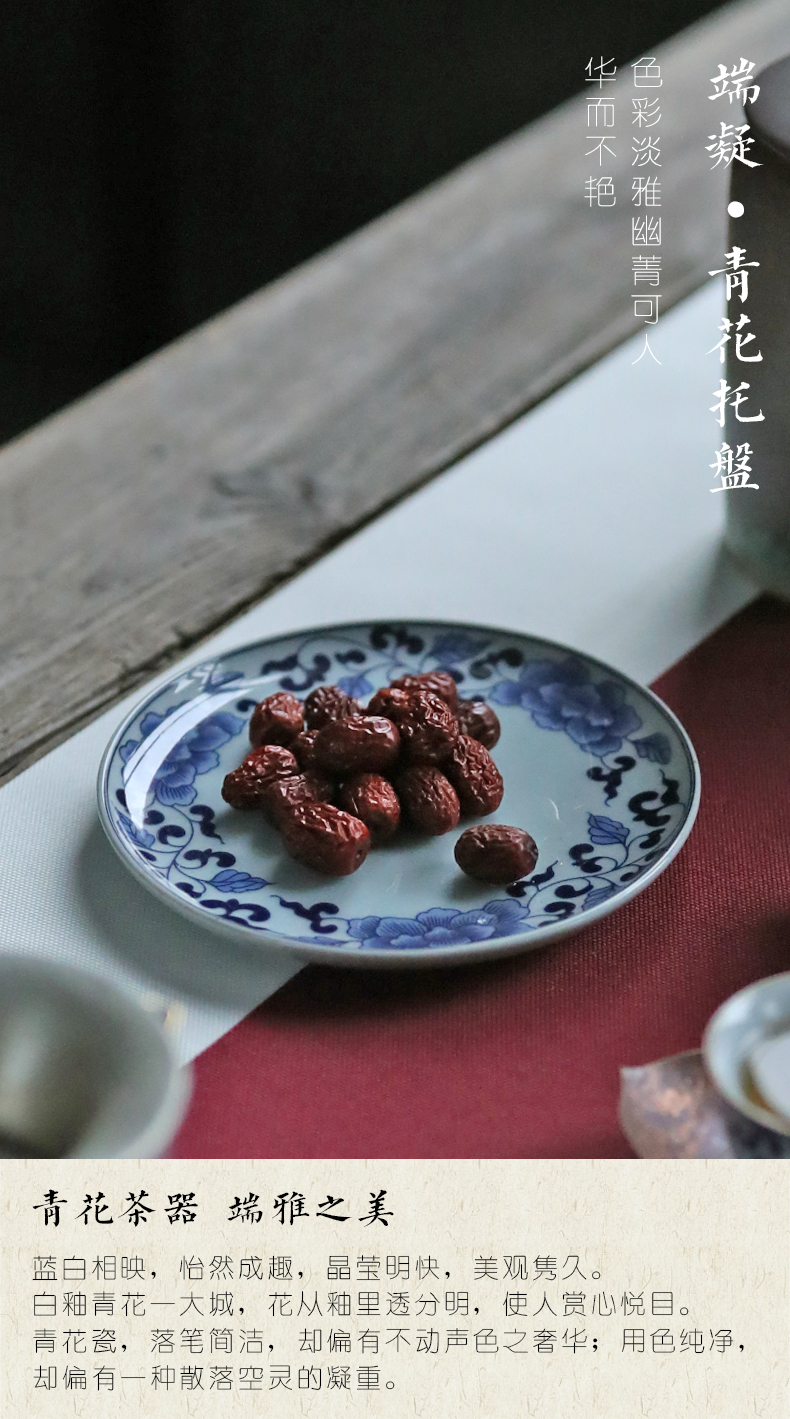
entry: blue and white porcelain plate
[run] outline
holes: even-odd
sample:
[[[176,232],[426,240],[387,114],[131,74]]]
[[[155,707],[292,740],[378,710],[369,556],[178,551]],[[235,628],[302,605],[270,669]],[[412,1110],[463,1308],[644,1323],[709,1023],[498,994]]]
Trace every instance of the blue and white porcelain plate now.
[[[182,914],[226,937],[290,947],[306,958],[348,965],[382,966],[461,963],[511,954],[547,944],[611,913],[649,885],[677,854],[691,830],[699,802],[699,770],[693,747],[679,722],[655,695],[593,658],[542,639],[473,625],[395,622],[350,624],[315,629],[239,648],[176,675],[131,712],[104,754],[98,785],[101,820],[115,850],[144,885]],[[506,783],[502,807],[488,819],[525,828],[539,845],[539,860],[532,874],[506,888],[482,884],[462,875],[454,862],[454,844],[468,820],[443,837],[426,839],[405,831],[372,853],[353,877],[327,878],[291,860],[262,814],[231,810],[220,797],[223,778],[249,751],[248,724],[255,702],[283,688],[303,697],[318,684],[335,683],[362,701],[401,674],[438,668],[452,672],[463,698],[483,698],[495,707],[503,729],[493,755]]]

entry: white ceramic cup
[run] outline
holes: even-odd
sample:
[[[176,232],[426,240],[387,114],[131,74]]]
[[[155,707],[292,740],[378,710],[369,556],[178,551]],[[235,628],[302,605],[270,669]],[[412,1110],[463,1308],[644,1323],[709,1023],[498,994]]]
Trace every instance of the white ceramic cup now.
[[[190,1071],[179,1066],[171,1045],[155,1018],[113,987],[85,972],[12,953],[0,955],[0,1157],[152,1157],[162,1155],[183,1118],[190,1091]]]
[[[717,1089],[736,1109],[764,1127],[785,1135],[790,1135],[790,1121],[764,1105],[755,1091],[751,1076],[750,1059],[756,1048],[763,1042],[790,1029],[790,971],[754,982],[726,1000],[713,1015],[705,1030],[702,1049],[705,1066]]]

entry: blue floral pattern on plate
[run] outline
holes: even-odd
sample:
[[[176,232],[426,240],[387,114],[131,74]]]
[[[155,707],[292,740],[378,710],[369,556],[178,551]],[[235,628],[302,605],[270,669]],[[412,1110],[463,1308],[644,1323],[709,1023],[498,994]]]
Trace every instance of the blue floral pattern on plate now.
[[[161,688],[131,714],[105,753],[99,783],[100,812],[111,843],[140,880],[181,911],[231,937],[251,933],[321,959],[373,961],[466,960],[537,946],[606,914],[633,896],[668,864],[690,831],[699,798],[699,776],[693,749],[678,722],[653,694],[587,656],[535,638],[477,627],[416,623],[372,623],[325,628],[245,647],[188,670]],[[372,853],[359,873],[341,880],[323,878],[285,857],[278,837],[258,815],[233,813],[221,800],[221,781],[248,749],[247,726],[255,702],[279,688],[304,696],[318,683],[336,683],[363,701],[400,674],[437,668],[451,672],[463,697],[489,700],[502,718],[502,738],[494,753],[505,778],[506,796],[495,820],[516,823],[533,833],[541,853],[534,874],[499,891],[460,876],[451,854],[458,832],[427,841],[408,834]]]

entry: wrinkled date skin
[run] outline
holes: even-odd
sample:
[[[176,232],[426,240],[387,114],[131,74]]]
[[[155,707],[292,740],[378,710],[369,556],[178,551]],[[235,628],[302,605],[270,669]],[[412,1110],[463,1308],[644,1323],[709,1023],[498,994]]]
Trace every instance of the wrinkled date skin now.
[[[295,859],[316,871],[339,877],[355,872],[363,863],[372,844],[384,842],[396,833],[402,820],[429,837],[443,835],[458,826],[461,815],[489,815],[500,805],[504,790],[503,780],[488,750],[499,741],[500,727],[496,712],[482,700],[459,700],[455,678],[443,670],[405,675],[375,693],[365,708],[336,685],[318,685],[303,702],[284,690],[269,696],[256,705],[249,728],[254,747],[238,768],[225,777],[221,795],[233,808],[262,809],[272,824],[282,832],[286,848]],[[506,885],[533,871],[538,851],[532,838],[520,829],[489,823],[463,833],[456,847],[457,864],[471,877]]]
[[[427,690],[420,689],[409,692],[409,703],[398,715],[398,727],[400,732],[404,756],[407,762],[440,765],[448,758],[458,737],[458,723],[452,711],[444,700]]]
[[[303,771],[316,768],[315,753],[315,747],[318,731],[302,731],[288,746],[297,759],[300,767]]]
[[[392,784],[379,774],[363,773],[354,776],[343,784],[337,799],[341,807],[360,819],[368,828],[375,843],[391,837],[397,829],[400,821],[400,803]]]
[[[408,691],[388,686],[379,690],[370,701],[365,712],[370,715],[389,718],[397,724],[401,715],[408,707],[410,700],[410,695]]]
[[[499,720],[493,708],[483,701],[460,701],[456,713],[461,734],[471,737],[484,745],[489,750],[493,748],[500,738],[501,728]]]
[[[262,806],[269,820],[277,827],[282,828],[287,817],[294,807],[302,803],[331,801],[334,793],[334,785],[327,777],[317,772],[308,771],[275,780],[267,785],[264,791]]]
[[[344,876],[355,872],[362,864],[367,856],[371,842],[369,830],[359,819],[344,811],[326,803],[303,803],[292,808],[285,818],[282,827],[284,841],[288,851],[296,860],[317,871],[334,876]]]
[[[315,688],[306,698],[304,704],[304,721],[306,730],[317,730],[332,722],[338,721],[361,713],[360,705],[338,687],[333,685],[326,685]]]
[[[267,744],[289,745],[303,728],[303,708],[301,702],[293,695],[287,692],[278,692],[266,698],[256,705],[251,718],[249,734],[251,744],[255,747]]]
[[[532,837],[519,828],[498,824],[487,824],[469,828],[459,837],[454,850],[455,859],[462,871],[471,877],[487,882],[504,885],[530,874],[534,869],[538,859],[538,849]]]
[[[380,773],[393,765],[399,754],[400,736],[397,728],[389,719],[360,714],[328,724],[318,732],[315,747],[315,760],[318,766],[332,776],[346,778],[361,772]]]
[[[460,816],[459,798],[452,785],[444,774],[435,766],[419,764],[405,770],[397,779],[397,788],[403,810],[412,825],[420,831],[432,836],[442,835],[457,826]]]
[[[457,685],[452,675],[444,671],[430,671],[401,676],[391,683],[391,688],[399,688],[410,692],[416,690],[426,690],[444,700],[454,712],[457,708],[459,701]]]
[[[459,797],[462,812],[466,815],[485,815],[494,811],[500,805],[504,792],[503,780],[494,762],[485,746],[467,735],[460,735],[445,766],[445,770]]]
[[[222,788],[222,797],[230,806],[240,809],[253,809],[263,807],[267,787],[275,780],[298,774],[298,764],[294,755],[284,746],[268,744],[251,751],[245,758],[240,766],[225,777]]]

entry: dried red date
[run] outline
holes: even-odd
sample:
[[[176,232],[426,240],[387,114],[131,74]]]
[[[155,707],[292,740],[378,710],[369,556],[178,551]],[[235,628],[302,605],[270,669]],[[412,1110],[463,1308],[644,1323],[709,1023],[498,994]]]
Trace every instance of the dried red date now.
[[[222,797],[235,808],[261,808],[281,831],[290,855],[309,867],[336,877],[350,874],[362,864],[373,841],[383,841],[395,833],[402,817],[420,832],[436,837],[457,826],[461,814],[488,814],[499,806],[505,787],[488,750],[499,740],[500,726],[494,710],[483,701],[459,701],[455,679],[445,671],[406,675],[375,693],[365,709],[336,685],[319,685],[302,704],[294,694],[279,691],[256,705],[249,728],[255,748],[223,782]],[[490,824],[463,833],[456,847],[456,861],[466,873],[483,881],[506,884],[533,871],[538,853],[531,836],[519,829]],[[388,781],[398,767],[395,783]]]
[[[330,780],[320,773],[307,772],[302,774],[296,774],[275,780],[266,786],[262,805],[271,822],[278,827],[282,827],[287,816],[296,805],[311,802],[329,802],[334,794],[334,786]]]
[[[445,765],[445,771],[457,792],[463,813],[469,815],[481,815],[493,812],[500,805],[504,791],[504,784],[498,769],[485,746],[467,735],[460,735]]]
[[[416,690],[425,690],[443,699],[454,712],[459,702],[456,682],[451,674],[442,670],[403,675],[392,682],[391,688],[399,688],[410,692]]]
[[[262,808],[267,787],[275,780],[294,775],[299,771],[296,757],[285,747],[271,744],[267,744],[251,751],[245,758],[240,766],[225,777],[222,788],[222,797],[232,807],[242,809]]]
[[[315,756],[315,744],[318,731],[302,731],[289,745],[291,752],[295,755],[302,770],[312,769],[316,767]]]
[[[315,747],[315,761],[318,766],[333,776],[347,777],[360,772],[382,772],[389,768],[398,757],[400,742],[399,730],[386,718],[359,714],[328,724],[318,732]]]
[[[400,820],[400,804],[396,793],[391,783],[380,775],[372,773],[363,773],[354,776],[343,784],[338,797],[340,806],[361,820],[369,829],[374,842],[385,840],[395,832]]]
[[[459,867],[468,875],[479,880],[502,885],[513,882],[533,871],[538,859],[538,848],[531,836],[521,829],[499,824],[484,824],[467,829],[457,840],[454,855]]]
[[[400,716],[408,707],[410,700],[410,692],[390,686],[387,686],[379,690],[370,701],[365,712],[370,715],[389,718],[397,724]]]
[[[283,837],[289,853],[298,861],[315,870],[335,876],[350,875],[362,865],[370,848],[371,838],[367,827],[357,817],[326,803],[304,803],[294,806],[283,821]]]
[[[250,741],[255,748],[268,744],[287,745],[301,732],[303,725],[303,708],[301,703],[293,694],[286,692],[277,692],[261,701],[254,709],[250,724]]]
[[[332,722],[338,721],[360,713],[360,705],[337,686],[333,685],[322,685],[313,690],[306,698],[304,704],[304,718],[306,730],[317,730]]]
[[[409,703],[398,715],[398,724],[404,751],[404,756],[409,762],[416,763],[442,764],[448,757],[458,737],[458,724],[452,711],[444,700],[430,691],[419,689],[409,692]]]
[[[436,837],[456,827],[460,817],[460,807],[458,795],[449,780],[436,766],[421,764],[405,770],[399,777],[396,785],[403,809],[412,825],[420,831]]]
[[[501,729],[499,720],[493,708],[480,699],[473,701],[460,701],[456,713],[460,732],[480,742],[489,750],[493,748],[499,740]]]

